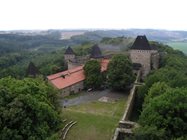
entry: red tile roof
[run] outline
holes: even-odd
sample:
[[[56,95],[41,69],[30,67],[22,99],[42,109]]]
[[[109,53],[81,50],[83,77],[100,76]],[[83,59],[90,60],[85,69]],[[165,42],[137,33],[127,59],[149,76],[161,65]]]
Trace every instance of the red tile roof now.
[[[47,78],[57,89],[61,89],[65,88],[82,81],[85,80],[84,70],[83,69],[84,66],[79,66],[74,68],[61,72],[51,75],[47,76]],[[101,70],[102,72],[107,70],[107,68],[109,61],[108,59],[103,59],[101,62]]]

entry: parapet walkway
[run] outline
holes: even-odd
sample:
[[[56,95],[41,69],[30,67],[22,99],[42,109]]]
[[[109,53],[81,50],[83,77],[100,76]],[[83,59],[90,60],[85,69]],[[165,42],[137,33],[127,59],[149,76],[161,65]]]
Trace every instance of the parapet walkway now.
[[[139,86],[144,85],[141,83],[139,83],[140,75],[141,75],[141,71],[139,70],[135,81],[131,90],[130,91],[130,92],[127,102],[126,108],[121,120],[120,119],[118,128],[116,128],[114,135],[112,139],[113,140],[117,140],[120,133],[122,133],[127,136],[130,135],[132,135],[132,129],[138,125],[134,122],[129,121],[129,116],[130,118],[133,107],[136,93],[136,88]]]

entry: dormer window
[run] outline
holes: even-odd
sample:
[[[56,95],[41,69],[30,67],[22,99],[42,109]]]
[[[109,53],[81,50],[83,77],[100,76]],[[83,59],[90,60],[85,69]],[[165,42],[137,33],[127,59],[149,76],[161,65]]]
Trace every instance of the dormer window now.
[[[61,75],[61,77],[65,79],[65,75]]]

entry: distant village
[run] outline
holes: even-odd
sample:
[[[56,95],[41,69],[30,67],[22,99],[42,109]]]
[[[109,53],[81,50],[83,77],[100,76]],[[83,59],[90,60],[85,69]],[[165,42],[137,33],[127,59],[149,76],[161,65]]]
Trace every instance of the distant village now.
[[[89,56],[80,57],[76,56],[76,55],[71,47],[67,48],[64,54],[64,58],[68,65],[68,70],[47,76],[48,81],[56,88],[61,91],[61,95],[62,97],[70,95],[70,93],[77,93],[84,89],[84,85],[83,83],[85,79],[85,77],[83,67],[85,63],[89,60],[95,59],[99,61],[100,61],[101,67],[101,72],[107,71],[107,67],[109,63],[111,56],[107,56],[103,55],[98,45],[96,44],[91,48],[91,52]],[[128,52],[128,57],[129,57],[133,64],[133,72],[136,73],[139,69],[141,72],[141,77],[144,78],[151,70],[158,69],[159,63],[159,54],[158,49],[150,45],[145,35],[143,36],[137,36],[133,44]]]

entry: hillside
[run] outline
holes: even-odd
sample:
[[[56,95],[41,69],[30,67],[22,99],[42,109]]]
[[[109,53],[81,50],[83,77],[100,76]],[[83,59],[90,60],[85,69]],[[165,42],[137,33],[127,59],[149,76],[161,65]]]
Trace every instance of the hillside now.
[[[179,41],[174,41],[176,42],[169,42],[166,44],[177,50],[179,50],[185,53],[186,55],[187,53],[187,42],[181,41],[183,42]]]
[[[45,75],[51,74],[62,70],[67,69],[63,60],[63,55],[64,49],[68,46],[72,46],[75,50],[78,55],[83,55],[88,54],[92,45],[97,43],[100,47],[104,54],[119,53],[124,53],[133,42],[135,37],[140,34],[145,34],[149,40],[152,40],[160,42],[169,43],[173,48],[181,50],[185,53],[186,47],[186,41],[180,42],[172,42],[178,40],[186,40],[187,36],[187,32],[183,31],[168,31],[164,30],[140,29],[130,29],[128,30],[98,30],[94,31],[84,30],[57,30],[35,31],[16,31],[0,32],[0,67],[1,65],[0,73],[0,77],[4,77],[10,75],[14,77],[24,77],[25,71],[30,61],[32,61],[38,66],[40,71]],[[62,35],[64,35],[71,39],[62,39]]]
[[[133,29],[113,30],[109,30],[111,29],[105,30],[96,30],[92,29],[78,30],[62,30],[58,29],[60,30],[45,30],[39,31],[41,30],[36,31],[32,30],[24,31],[0,31],[0,35],[6,34],[10,34],[26,36],[46,36],[51,37],[54,39],[61,39],[65,41],[62,43],[76,43],[84,41],[99,41],[104,37],[118,37],[122,36],[131,37],[135,37],[138,35],[146,35],[149,40],[153,40],[161,42],[180,41],[187,41],[187,31],[171,31],[167,30],[147,29]]]
[[[173,31],[163,30],[145,29],[129,29],[125,30],[101,30],[89,31],[89,30],[82,35],[78,35],[71,38],[75,40],[81,39],[79,40],[84,40],[86,39],[90,41],[99,41],[104,37],[118,37],[122,36],[131,37],[136,37],[138,35],[146,35],[149,40],[153,40],[161,42],[181,41],[187,41],[187,31]]]

